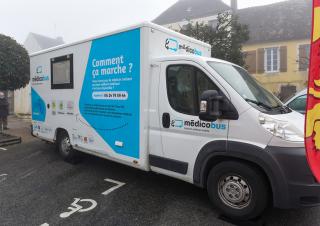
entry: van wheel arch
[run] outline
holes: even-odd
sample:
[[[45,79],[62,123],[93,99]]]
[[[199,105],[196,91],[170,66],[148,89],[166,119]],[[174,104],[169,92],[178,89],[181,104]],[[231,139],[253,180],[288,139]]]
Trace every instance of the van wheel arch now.
[[[72,146],[70,136],[67,130],[66,130],[62,128],[57,128],[56,130],[55,141],[57,149],[57,150],[63,159],[64,160],[71,163],[77,163],[80,157],[78,151],[74,150]]]
[[[223,162],[237,162],[242,163],[256,169],[258,171],[262,174],[264,178],[268,185],[268,189],[270,197],[273,197],[273,193],[271,183],[268,176],[267,175],[263,169],[258,165],[252,162],[242,159],[234,157],[228,156],[213,156],[213,157],[209,159],[204,170],[203,178],[204,188],[207,183],[208,177],[211,170],[213,168],[217,165]]]
[[[256,167],[244,161],[234,160],[227,160],[219,163],[212,168],[209,173],[207,183],[207,189],[208,195],[212,203],[216,207],[226,216],[236,220],[250,220],[260,216],[269,205],[271,200],[269,198],[271,194],[267,179],[261,171]]]
[[[70,136],[67,130],[63,128],[59,127],[57,129],[56,127],[54,138],[55,143],[57,143],[59,135],[64,132],[65,132]]]
[[[282,203],[286,203],[289,199],[288,195],[283,193],[287,188],[287,186],[284,174],[278,163],[267,151],[257,146],[245,143],[229,141],[212,141],[205,145],[200,151],[196,159],[193,172],[193,183],[201,188],[205,188],[210,170],[216,165],[224,161],[240,161],[256,168],[263,174],[268,182],[274,206],[281,206]]]

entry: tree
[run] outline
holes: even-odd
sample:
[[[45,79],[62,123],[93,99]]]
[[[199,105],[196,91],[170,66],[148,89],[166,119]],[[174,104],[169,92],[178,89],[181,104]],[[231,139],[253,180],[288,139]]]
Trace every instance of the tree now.
[[[0,34],[0,90],[13,90],[21,88],[26,86],[29,81],[30,76],[29,71],[29,58],[28,53],[24,47],[16,42],[15,40],[8,36]]]
[[[241,66],[245,66],[244,54],[242,51],[242,47],[245,42],[249,40],[249,30],[247,25],[243,25],[238,22],[238,16],[233,15],[229,12],[226,12],[218,14],[217,23],[214,27],[207,24],[202,23],[198,23],[198,22],[194,24],[190,23],[183,29],[182,28],[180,32],[186,35],[208,43],[212,46],[211,56],[217,58],[232,62]]]

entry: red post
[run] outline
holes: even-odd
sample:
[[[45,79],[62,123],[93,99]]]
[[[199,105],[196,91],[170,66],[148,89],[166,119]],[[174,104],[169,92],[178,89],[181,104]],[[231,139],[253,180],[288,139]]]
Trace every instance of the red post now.
[[[306,114],[305,129],[305,142],[307,159],[311,170],[318,182],[320,182],[320,0],[313,0],[313,10],[312,33],[311,40],[310,63],[309,70],[308,91],[307,110]]]

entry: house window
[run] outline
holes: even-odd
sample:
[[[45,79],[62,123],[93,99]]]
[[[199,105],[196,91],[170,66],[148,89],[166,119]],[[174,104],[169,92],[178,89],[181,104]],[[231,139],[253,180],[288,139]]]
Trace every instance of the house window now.
[[[71,54],[54,58],[51,59],[51,89],[72,89],[73,87],[73,55]]]
[[[256,74],[257,72],[257,51],[255,50],[253,51],[249,51],[243,52],[244,58],[245,56],[245,61],[248,72],[252,74]]]
[[[280,52],[278,47],[274,47],[270,48],[265,48],[265,58],[264,56],[265,62],[265,72],[270,73],[275,72],[279,72],[280,64]]]
[[[299,45],[299,56],[298,61],[299,67],[299,71],[306,71],[309,67],[310,48],[310,44],[302,44],[304,45]]]

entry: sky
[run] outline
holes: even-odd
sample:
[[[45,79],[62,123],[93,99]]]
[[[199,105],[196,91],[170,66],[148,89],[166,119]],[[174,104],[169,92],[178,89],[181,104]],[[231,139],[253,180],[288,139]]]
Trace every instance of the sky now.
[[[17,40],[19,43],[23,43],[30,31],[50,37],[62,36],[66,43],[72,42],[107,32],[133,24],[145,21],[151,21],[178,0],[0,0],[0,33],[10,36]],[[283,0],[238,0],[239,8],[242,8],[278,2]],[[230,0],[222,0],[228,4],[230,4]]]

